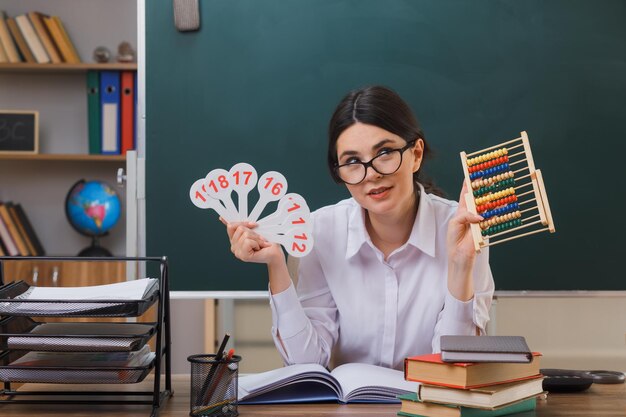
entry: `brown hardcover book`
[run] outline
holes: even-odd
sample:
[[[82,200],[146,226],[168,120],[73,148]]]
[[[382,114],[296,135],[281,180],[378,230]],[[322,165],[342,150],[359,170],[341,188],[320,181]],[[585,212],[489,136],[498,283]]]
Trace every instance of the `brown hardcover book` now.
[[[525,398],[532,397],[541,394],[543,390],[542,386],[543,378],[539,376],[535,378],[506,384],[498,384],[478,388],[466,389],[460,389],[434,385],[421,384],[418,388],[417,395],[420,401],[444,404],[454,404],[467,407],[482,408],[489,409],[503,406]]]
[[[7,202],[5,204],[8,211],[14,223],[17,227],[18,231],[28,250],[30,256],[37,256],[36,250],[27,233],[17,213],[15,206],[11,203]]]
[[[441,360],[441,354],[432,354],[410,357],[405,359],[405,379],[412,381],[416,381],[428,384],[445,386],[465,389],[535,378],[540,374],[540,353],[533,353],[535,359],[529,363],[493,363],[489,362],[477,363],[446,363]]]
[[[52,63],[61,63],[62,59],[60,54],[43,20],[44,15],[42,13],[35,11],[27,13],[30,20],[48,55]]]
[[[57,16],[52,16],[52,18],[55,22],[67,44],[68,45],[74,61],[76,64],[81,62],[80,56],[79,56],[74,44],[71,39],[61,19]]]
[[[21,205],[18,203],[13,205],[13,207],[19,219],[35,249],[36,256],[45,256],[46,253],[39,239],[24,210]]]
[[[13,18],[7,18],[6,22],[10,32],[17,45],[20,52],[24,59],[28,63],[35,63],[37,62],[19,28],[16,22]]]
[[[7,255],[12,256],[18,256],[19,252],[17,247],[14,242],[8,228],[3,219],[0,215],[0,241],[1,239],[6,250]]]
[[[16,45],[10,33],[10,30],[6,22],[7,16],[4,11],[0,11],[0,42],[4,48],[4,50],[10,63],[17,63],[22,61]]]
[[[0,215],[8,229],[14,242],[18,249],[19,255],[24,256],[28,256],[29,254],[27,247],[23,240],[15,223],[14,223],[8,210],[6,204],[0,202]]]
[[[57,25],[54,19],[51,17],[44,16],[43,18],[44,22],[50,33],[62,57],[64,62],[71,63],[78,63],[73,56],[70,47],[67,43],[60,29]]]

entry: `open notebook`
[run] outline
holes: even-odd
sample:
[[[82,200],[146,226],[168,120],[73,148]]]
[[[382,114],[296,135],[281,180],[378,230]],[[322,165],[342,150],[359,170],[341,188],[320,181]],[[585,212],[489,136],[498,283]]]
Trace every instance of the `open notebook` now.
[[[330,372],[318,364],[297,364],[257,374],[246,375],[239,378],[239,400],[241,404],[284,403],[338,401],[343,403],[358,402],[400,403],[396,396],[402,394],[415,393],[419,383],[404,381],[404,372],[367,364],[351,363],[339,366]]]

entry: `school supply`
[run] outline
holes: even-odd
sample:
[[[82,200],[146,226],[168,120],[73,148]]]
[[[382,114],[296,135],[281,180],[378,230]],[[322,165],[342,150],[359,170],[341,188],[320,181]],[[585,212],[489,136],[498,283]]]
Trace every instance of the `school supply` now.
[[[416,381],[429,384],[446,386],[463,389],[480,387],[495,384],[511,382],[521,380],[535,378],[540,374],[541,353],[533,352],[534,359],[529,363],[493,363],[489,362],[479,363],[451,363],[443,362],[440,354],[430,354],[410,357],[405,359],[405,378],[410,381]]]
[[[200,395],[198,400],[202,401],[213,381],[214,376],[216,372],[217,367],[211,367],[206,377],[202,386]],[[226,345],[230,337],[230,333],[226,333],[221,343],[215,356],[215,359],[218,361],[222,359]]]
[[[230,349],[228,353],[220,356],[216,354],[205,354],[188,356],[188,360],[191,364],[191,381],[190,416],[204,416],[209,415],[217,417],[237,416],[237,385],[240,356],[234,355],[234,350]]]
[[[542,385],[543,379],[540,375],[535,378],[517,382],[487,386],[478,388],[464,389],[451,388],[437,385],[421,384],[418,388],[417,397],[420,401],[447,404],[454,404],[467,407],[490,409],[504,406],[520,400],[538,395],[544,391]]]
[[[226,222],[239,222],[244,221],[255,222],[259,225],[253,230],[269,241],[281,244],[289,255],[296,257],[304,256],[310,252],[314,244],[312,233],[312,225],[310,219],[310,211],[303,197],[294,193],[287,194],[287,179],[277,171],[268,171],[259,178],[256,169],[247,163],[238,163],[228,171],[221,169],[215,169],[209,172],[206,177],[196,180],[192,185],[189,192],[189,197],[195,206],[202,209],[214,209]],[[248,194],[256,185],[259,197],[255,205],[249,213],[248,208]],[[278,200],[278,206],[275,212],[259,220],[267,205]],[[236,207],[231,197],[233,190],[237,195],[238,207]]]
[[[443,335],[440,340],[441,350],[441,357],[444,362],[508,362],[527,363],[533,360],[533,356],[523,336],[473,336]]]
[[[476,252],[482,248],[544,231],[556,232],[540,170],[535,168],[527,133],[521,132],[522,137],[471,153],[460,152],[468,192],[465,197],[468,210],[483,217],[483,221],[478,224],[470,224]]]
[[[331,372],[319,364],[297,364],[257,374],[246,375],[239,378],[239,392],[238,396],[241,404],[261,404],[335,401],[343,403],[360,402],[391,403],[398,403],[397,395],[408,394],[416,391],[417,384],[404,380],[402,372],[391,369],[368,364],[356,363],[350,363],[338,366]]]
[[[450,404],[445,405],[439,404],[420,402],[415,394],[401,395],[402,407],[397,415],[409,417],[417,416],[426,417],[495,417],[535,410],[536,406],[536,398],[530,398],[497,408],[489,409],[471,408]]]

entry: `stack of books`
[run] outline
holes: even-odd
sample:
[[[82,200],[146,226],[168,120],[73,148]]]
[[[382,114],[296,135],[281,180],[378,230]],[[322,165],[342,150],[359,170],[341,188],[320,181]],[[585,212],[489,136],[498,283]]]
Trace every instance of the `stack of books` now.
[[[49,16],[40,12],[34,11],[11,17],[7,16],[4,11],[0,11],[0,63],[17,63],[21,62],[34,63],[67,63],[76,64],[81,62],[79,55],[64,25],[58,16]]]
[[[15,204],[11,202],[0,202],[0,256],[45,256],[45,251],[24,210],[20,204]]]
[[[503,336],[442,336],[442,353],[416,356],[405,359],[405,380],[421,382],[416,393],[398,396],[403,405],[397,415],[408,417],[492,417],[509,415],[536,409],[536,398],[543,393],[542,385],[543,377],[540,373],[540,353],[531,353],[526,346],[523,352],[512,352],[511,346],[521,343],[526,344],[523,338]],[[453,362],[449,361],[459,356],[466,358],[463,362]]]

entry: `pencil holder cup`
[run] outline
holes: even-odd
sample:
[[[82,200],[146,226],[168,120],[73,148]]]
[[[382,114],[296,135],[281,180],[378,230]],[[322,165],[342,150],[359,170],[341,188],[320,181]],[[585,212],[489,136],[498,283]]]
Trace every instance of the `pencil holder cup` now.
[[[190,416],[202,416],[231,417],[238,416],[237,404],[238,382],[238,373],[241,357],[236,355],[229,359],[217,359],[216,354],[200,354],[187,357],[191,367]]]

